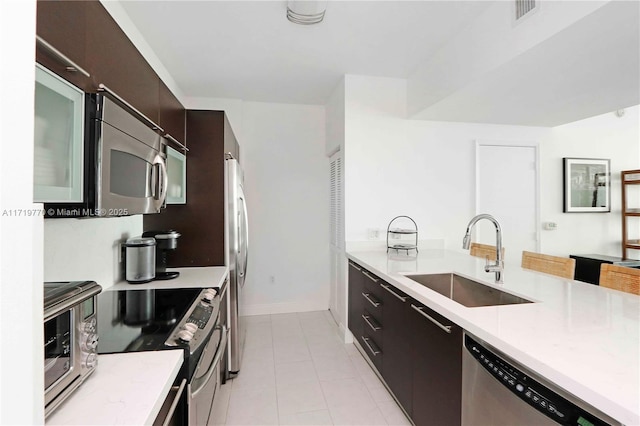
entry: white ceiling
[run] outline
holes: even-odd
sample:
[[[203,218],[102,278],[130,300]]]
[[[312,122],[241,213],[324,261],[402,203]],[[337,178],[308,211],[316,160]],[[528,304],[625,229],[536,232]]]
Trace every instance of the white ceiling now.
[[[329,0],[324,22],[317,25],[300,26],[286,20],[286,0],[174,0],[168,1],[120,0],[122,7],[171,76],[186,98],[229,98],[254,101],[323,105],[345,74],[401,78],[408,78],[466,27],[496,3],[492,1],[428,0],[408,1],[377,1]],[[412,116],[418,119],[540,126],[556,126],[640,103],[640,1],[610,2],[536,46],[523,52],[492,71],[476,75],[464,86]],[[462,60],[459,66],[474,66]]]
[[[142,35],[187,97],[217,97],[270,102],[313,104],[324,104],[344,74],[405,78],[426,58],[492,4],[486,1],[329,1],[324,21],[316,26],[300,26],[286,20],[286,1],[127,1],[120,2]]]

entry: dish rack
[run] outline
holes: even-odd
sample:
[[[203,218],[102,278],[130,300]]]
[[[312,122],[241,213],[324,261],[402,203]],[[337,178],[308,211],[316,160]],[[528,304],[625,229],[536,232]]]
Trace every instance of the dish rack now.
[[[408,254],[410,250],[414,250],[418,253],[418,228],[416,222],[408,216],[401,215],[392,219],[388,225],[387,230],[387,254],[390,249],[398,251],[403,250]],[[413,227],[406,228],[392,227],[392,225],[399,219],[408,219],[413,225]],[[410,240],[406,239],[400,243],[394,243],[390,244],[390,235],[401,235],[399,236],[408,235],[413,236]]]

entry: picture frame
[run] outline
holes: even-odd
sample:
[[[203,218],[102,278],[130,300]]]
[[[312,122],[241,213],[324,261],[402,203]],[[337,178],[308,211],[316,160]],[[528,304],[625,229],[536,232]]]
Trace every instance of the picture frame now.
[[[580,158],[565,158],[563,160],[563,212],[568,213],[578,212],[591,213],[606,213],[611,211],[610,160],[606,159]]]

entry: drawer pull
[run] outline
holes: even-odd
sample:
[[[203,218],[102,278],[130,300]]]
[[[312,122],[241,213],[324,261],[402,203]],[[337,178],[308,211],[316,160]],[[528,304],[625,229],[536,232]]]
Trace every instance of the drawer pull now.
[[[362,268],[356,264],[351,261],[349,261],[349,266],[351,266],[358,271],[362,271]]]
[[[369,297],[370,295],[369,293],[365,293],[363,292],[362,294],[365,298],[366,299],[375,307],[379,307],[381,303],[373,300]]]
[[[365,344],[373,355],[376,356],[382,352],[379,350],[374,349],[370,343],[369,342],[370,338],[363,336],[362,335],[362,340],[363,340]]]
[[[401,296],[392,290],[391,289],[389,285],[381,284],[380,284],[382,288],[383,288],[400,300],[403,302],[406,302],[407,298],[408,297],[405,297]]]
[[[363,313],[362,317],[372,330],[377,331],[381,329],[382,328],[378,325],[374,325],[370,320],[370,316],[368,315],[364,315]]]
[[[363,274],[366,276],[375,283],[376,283],[380,280],[377,278],[376,278],[368,273],[367,271],[363,271]]]
[[[422,307],[418,307],[413,304],[411,304],[412,309],[413,309],[429,320],[443,330],[448,333],[451,333],[451,330],[452,326],[447,326],[443,325],[435,319],[424,312]]]

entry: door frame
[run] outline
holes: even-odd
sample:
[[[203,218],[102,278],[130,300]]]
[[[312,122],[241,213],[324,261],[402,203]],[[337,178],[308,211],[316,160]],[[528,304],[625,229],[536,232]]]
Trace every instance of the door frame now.
[[[479,207],[480,179],[480,157],[479,152],[481,147],[486,147],[490,146],[499,147],[533,148],[535,159],[535,199],[536,251],[540,253],[541,247],[541,225],[540,202],[540,158],[539,141],[496,140],[490,139],[475,139],[475,176],[474,199],[474,206],[476,214],[480,214]]]

